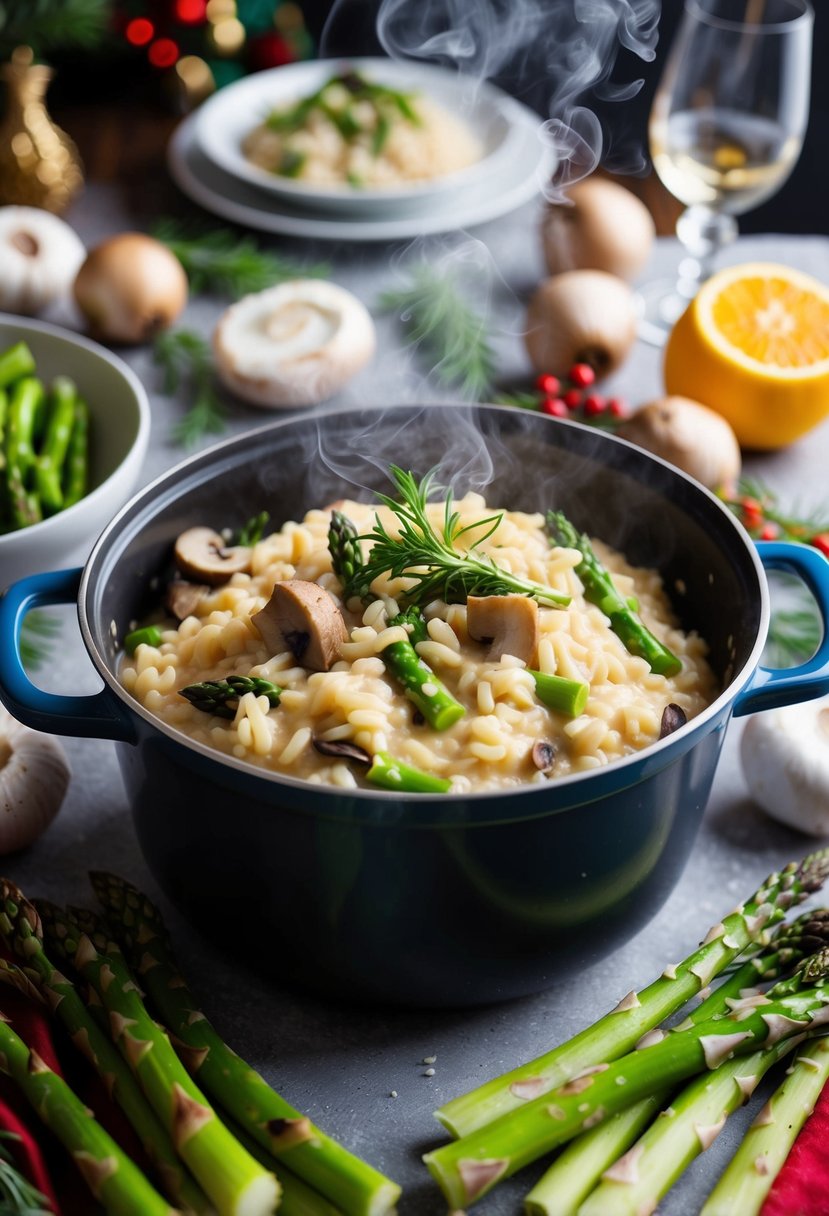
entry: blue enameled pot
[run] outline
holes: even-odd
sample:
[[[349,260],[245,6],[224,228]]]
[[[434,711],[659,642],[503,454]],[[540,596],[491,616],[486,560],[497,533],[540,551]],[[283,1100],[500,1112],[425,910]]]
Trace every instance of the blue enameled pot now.
[[[115,739],[141,849],[163,889],[190,919],[215,935],[214,900],[246,906],[246,930],[232,944],[252,950],[277,976],[339,996],[420,1005],[465,1005],[514,997],[553,985],[571,964],[587,965],[633,936],[659,909],[683,871],[705,807],[729,717],[829,693],[829,563],[814,549],[786,543],[755,545],[717,498],[669,465],[614,437],[574,424],[508,408],[437,406],[322,413],[290,417],[194,456],[138,494],[107,527],[84,569],[24,578],[0,598],[0,697],[19,720],[48,732]],[[611,766],[518,790],[455,796],[402,795],[376,790],[347,791],[301,783],[214,752],[154,719],[119,686],[116,672],[127,624],[148,611],[178,533],[191,525],[235,526],[266,507],[275,526],[333,500],[389,489],[385,470],[391,461],[422,472],[440,462],[443,479],[456,471],[458,491],[486,485],[488,502],[526,511],[561,506],[578,526],[616,546],[634,563],[659,568],[681,624],[705,637],[723,690],[707,710],[670,737]],[[19,658],[19,627],[28,609],[77,599],[81,635],[105,688],[93,696],[71,697],[42,692],[28,681]],[[802,666],[778,672],[759,666],[770,614],[765,568],[793,571],[812,589],[824,620],[824,637],[817,655]]]

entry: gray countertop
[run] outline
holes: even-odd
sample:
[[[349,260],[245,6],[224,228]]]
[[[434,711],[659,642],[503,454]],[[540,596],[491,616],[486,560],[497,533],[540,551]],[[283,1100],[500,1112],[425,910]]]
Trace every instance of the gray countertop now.
[[[706,930],[774,868],[809,851],[814,842],[768,820],[749,802],[738,762],[739,722],[731,724],[708,811],[681,882],[657,918],[622,950],[583,972],[563,974],[553,990],[512,1004],[461,1012],[408,1012],[338,1007],[287,991],[238,966],[190,928],[164,898],[160,900],[194,989],[224,1037],[291,1101],[331,1133],[404,1185],[401,1214],[438,1214],[446,1208],[418,1156],[442,1139],[431,1113],[441,1102],[567,1038],[610,1008],[625,991],[648,983],[665,965],[692,950]],[[7,862],[7,871],[25,890],[62,902],[89,903],[87,868],[110,868],[158,895],[138,848],[112,744],[92,740],[65,741],[75,772],[62,813],[36,846]],[[333,279],[350,288],[371,307],[379,291],[394,282],[397,264],[412,256],[480,259],[489,270],[489,305],[498,333],[499,362],[506,376],[526,370],[520,334],[525,299],[542,274],[535,207],[531,206],[467,234],[391,247],[352,248],[282,244],[293,256],[330,259]],[[378,357],[341,397],[341,404],[410,402],[445,396],[411,353],[403,353],[393,324],[381,319]],[[829,423],[787,451],[746,461],[747,471],[764,476],[786,500],[817,505],[826,495]],[[694,1214],[732,1150],[756,1103],[735,1116],[710,1150],[690,1168],[659,1208],[667,1216]],[[115,187],[89,188],[70,217],[87,244],[125,228],[150,227],[158,212],[132,212]],[[159,377],[146,350],[125,354],[152,394],[153,433],[142,481],[150,479],[182,458],[167,436],[183,405],[158,394]],[[829,281],[829,239],[769,237],[743,240],[726,254],[727,260],[779,259]],[[48,676],[49,689],[93,692],[97,684],[67,609],[65,639]],[[607,388],[638,403],[660,393],[660,354],[641,343]],[[497,1216],[520,1212],[520,1200],[540,1170],[530,1170],[502,1186],[475,1210]],[[208,333],[224,304],[201,298],[193,301],[181,323]],[[679,260],[676,241],[659,241],[647,276],[668,274]],[[260,411],[234,405],[228,431],[236,433],[267,420]],[[434,1077],[424,1076],[424,1057],[435,1055]]]

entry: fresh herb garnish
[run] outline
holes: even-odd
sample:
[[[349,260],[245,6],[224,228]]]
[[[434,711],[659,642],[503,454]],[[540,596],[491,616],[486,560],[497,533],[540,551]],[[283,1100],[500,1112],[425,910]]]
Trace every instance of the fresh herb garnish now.
[[[264,533],[264,529],[270,519],[269,512],[265,510],[247,520],[234,535],[231,543],[236,546],[251,547],[260,541]]]
[[[458,511],[454,511],[451,490],[445,491],[443,527],[437,532],[427,517],[427,500],[434,483],[434,469],[419,482],[413,473],[392,465],[389,472],[401,496],[401,502],[381,494],[377,498],[396,515],[400,535],[391,535],[376,514],[372,530],[358,539],[371,542],[371,549],[356,574],[355,594],[362,594],[374,579],[383,574],[411,579],[414,584],[399,596],[408,604],[423,606],[438,598],[448,603],[463,602],[470,596],[520,594],[534,597],[540,604],[557,606],[569,603],[569,597],[541,584],[520,578],[500,568],[477,548],[497,530],[503,516],[502,511],[463,527]],[[466,551],[457,547],[457,541],[474,533],[477,539]]]
[[[178,330],[162,334],[156,341],[154,348],[154,360],[164,371],[163,391],[167,396],[176,393],[182,388],[192,401],[190,409],[175,426],[172,433],[174,440],[186,447],[192,446],[209,434],[219,434],[225,429],[226,411],[214,387],[214,371],[212,353],[208,342],[197,333],[187,330]]]
[[[297,177],[305,163],[307,158],[307,154],[298,150],[285,148],[282,153],[279,165],[276,171],[278,175],[289,177]]]
[[[25,1176],[18,1171],[13,1156],[4,1144],[0,1143],[0,1216],[52,1216],[52,1208],[48,1198],[33,1186]],[[0,1130],[0,1140],[20,1141],[21,1137],[13,1131]]]
[[[164,243],[182,264],[193,292],[226,294],[233,297],[256,292],[285,281],[298,278],[323,277],[330,271],[326,264],[305,265],[281,254],[261,249],[252,238],[239,235],[227,227],[198,232],[171,220],[165,220],[154,229],[154,236]]]
[[[477,401],[487,394],[494,377],[494,357],[484,319],[469,306],[452,278],[424,263],[413,269],[408,286],[382,293],[378,304],[382,311],[397,313],[404,327],[409,344],[421,348],[434,365],[435,376],[444,384],[457,387],[464,396]]]

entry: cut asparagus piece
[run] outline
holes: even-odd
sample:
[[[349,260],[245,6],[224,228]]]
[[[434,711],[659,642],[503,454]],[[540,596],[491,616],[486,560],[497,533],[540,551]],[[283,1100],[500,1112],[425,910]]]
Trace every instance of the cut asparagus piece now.
[[[401,625],[410,631],[410,640],[393,642],[382,650],[382,659],[387,668],[403,688],[406,696],[434,729],[440,731],[448,729],[464,716],[465,708],[449,691],[417,652],[415,648],[418,642],[428,640],[426,623],[419,609],[412,607],[389,620],[389,626]]]
[[[769,927],[782,919],[786,910],[819,889],[829,874],[829,849],[808,855],[799,865],[791,863],[781,872],[772,874],[744,905],[739,906],[710,931],[703,944],[679,964],[666,969],[659,978],[639,993],[630,992],[613,1011],[563,1044],[545,1054],[445,1104],[436,1113],[437,1118],[454,1136],[466,1135],[562,1083],[586,1067],[613,1060],[631,1049],[644,1033],[651,1030],[687,1002],[752,943],[762,942]]]
[[[69,1087],[12,1029],[6,1016],[0,1012],[0,1069],[14,1081],[43,1122],[67,1149],[92,1194],[111,1216],[173,1216],[174,1210],[155,1190],[138,1168],[96,1121],[88,1108]]]
[[[103,1080],[109,1093],[131,1124],[156,1171],[160,1187],[177,1206],[194,1213],[208,1215],[213,1209],[200,1187],[182,1165],[173,1148],[171,1140],[148,1103],[132,1072],[84,1003],[73,983],[52,964],[44,949],[36,911],[16,885],[6,878],[0,880],[0,933],[5,943],[21,960],[20,968],[0,959],[0,978],[24,992],[29,984],[65,1027],[71,1040]],[[30,934],[14,931],[13,924],[25,918],[32,930]]]
[[[53,905],[41,900],[35,906],[42,920],[48,950],[61,953],[92,986],[108,1014],[111,1034],[173,1142],[174,1147],[215,1205],[220,1216],[271,1216],[279,1200],[279,1187],[275,1177],[258,1163],[234,1140],[176,1055],[168,1037],[149,1014],[141,998],[140,991],[118,947],[100,922],[92,933],[82,932],[74,918]],[[32,936],[28,920],[20,916],[13,927],[23,937]],[[86,928],[92,918],[87,913]]]
[[[578,532],[562,512],[549,511],[547,516],[548,530],[555,543],[563,547],[577,550],[581,555],[581,560],[574,570],[583,584],[586,599],[600,608],[610,620],[611,627],[631,654],[643,657],[655,673],[671,677],[682,669],[681,661],[653,635],[627,600],[617,591],[610,574],[598,559],[587,536]]]
[[[383,788],[398,792],[423,793],[445,793],[451,789],[451,780],[439,777],[399,761],[395,757],[384,751],[378,751],[373,757],[371,766],[366,774],[366,780]]]
[[[278,1163],[279,1177],[282,1188],[282,1195],[279,1208],[279,1216],[345,1216],[342,1210],[292,1172],[286,1165],[283,1158]],[[247,1134],[229,1115],[225,1121],[233,1134],[254,1158],[267,1167],[273,1167],[274,1158],[262,1145]]]
[[[757,1216],[798,1134],[809,1115],[829,1078],[829,1038],[823,1037],[803,1044],[799,1049],[786,1078],[752,1124],[734,1156],[703,1207],[700,1216]]]
[[[780,996],[759,1007],[747,1007],[734,1014],[673,1031],[613,1062],[587,1069],[561,1087],[534,1100],[472,1134],[425,1155],[424,1161],[452,1207],[463,1208],[486,1195],[498,1182],[576,1136],[659,1089],[673,1085],[707,1069],[712,1070],[733,1056],[747,1054],[825,1025],[829,1018],[829,990],[825,978],[829,971],[829,949],[801,964],[795,979],[788,981],[787,995]]]
[[[35,359],[30,349],[25,342],[19,341],[0,353],[0,387],[6,388],[22,378],[34,375],[36,368]]]
[[[529,1216],[575,1216],[583,1202],[599,1182],[601,1175],[625,1153],[670,1099],[670,1090],[663,1088],[579,1136],[568,1144],[524,1199],[525,1209]],[[687,1016],[694,1025],[728,1011],[728,1002],[739,998],[740,993],[752,988],[759,982],[775,979],[801,961],[807,954],[820,949],[829,933],[829,922],[823,915],[816,921],[814,913],[805,913],[794,922],[779,927],[770,946],[743,964]]]
[[[560,713],[575,717],[582,713],[586,705],[590,689],[589,683],[581,681],[531,670],[529,673],[534,679],[536,695],[546,706]]]
[[[230,1049],[203,1014],[180,973],[160,911],[144,894],[117,876],[98,872],[91,874],[92,886],[158,1012],[183,1048],[183,1058],[213,1098],[232,1114],[245,1131],[281,1162],[351,1216],[379,1216],[393,1208],[401,1188],[335,1142],[271,1088],[260,1075]]]

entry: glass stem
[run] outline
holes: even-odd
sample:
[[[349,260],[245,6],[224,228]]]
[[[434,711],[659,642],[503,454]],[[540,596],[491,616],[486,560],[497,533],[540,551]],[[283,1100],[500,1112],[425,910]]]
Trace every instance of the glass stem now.
[[[701,205],[695,205],[686,209],[680,216],[676,226],[677,235],[688,253],[679,265],[677,291],[687,299],[694,298],[701,284],[713,273],[715,258],[722,248],[737,238],[738,224],[732,215]]]

